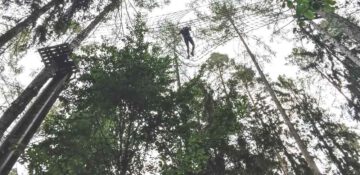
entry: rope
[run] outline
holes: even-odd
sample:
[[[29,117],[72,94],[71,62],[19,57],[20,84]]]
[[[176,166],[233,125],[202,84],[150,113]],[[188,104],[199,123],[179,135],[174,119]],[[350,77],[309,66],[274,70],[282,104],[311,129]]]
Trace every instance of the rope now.
[[[206,37],[206,39],[197,33],[197,29],[211,25],[213,25],[206,20],[197,18],[185,21],[179,22],[183,17],[195,9],[205,6],[199,6],[192,9],[181,10],[174,12],[146,18],[147,19],[158,19],[152,25],[148,25],[148,29],[153,33],[158,32],[158,28],[159,29],[163,28],[167,21],[170,22],[175,21],[177,22],[176,26],[180,27],[185,26],[191,24],[195,30],[193,30],[193,37],[200,41],[201,40],[208,40],[197,44],[196,46],[196,50],[200,50],[199,54],[196,54],[197,56],[189,60],[192,62],[197,62],[202,60],[206,56],[214,50],[225,43],[232,39],[233,37],[224,38],[217,42],[217,38],[210,38]],[[237,25],[245,33],[247,33],[258,29],[278,21],[278,16],[285,12],[271,13],[264,15],[260,15],[254,12],[249,14],[242,13],[234,17]],[[179,51],[184,54],[177,53],[180,57],[187,58],[187,54],[186,50],[182,44],[182,46]],[[107,25],[97,27],[100,28],[107,27],[117,25],[115,24],[105,24]],[[191,63],[186,63],[180,59],[179,59],[182,63],[188,66],[192,67],[195,65],[188,65]],[[272,11],[281,10],[281,7],[277,7],[272,9]],[[251,4],[261,4],[259,2]],[[241,6],[236,8],[239,9],[244,6]],[[211,41],[212,41],[216,41],[210,45]],[[107,34],[108,33],[102,33]]]

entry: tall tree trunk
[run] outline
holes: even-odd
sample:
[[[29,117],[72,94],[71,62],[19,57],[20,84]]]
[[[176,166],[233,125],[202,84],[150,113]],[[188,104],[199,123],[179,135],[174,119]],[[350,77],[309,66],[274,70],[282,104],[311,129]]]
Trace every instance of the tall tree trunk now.
[[[14,164],[20,155],[24,150],[30,141],[32,137],[40,126],[43,120],[53,104],[56,100],[58,96],[61,92],[72,73],[59,75],[52,79],[45,89],[25,114],[23,118],[16,124],[14,128],[6,139],[0,146],[0,174],[8,174]]]
[[[177,39],[174,39],[173,47],[174,59],[174,65],[176,73],[176,76],[178,89],[180,89],[181,85],[179,65],[178,60],[178,56],[176,52],[176,42],[175,40]]]
[[[334,88],[346,99],[348,103],[354,106],[355,106],[354,102],[348,97],[347,97],[341,89],[341,88],[337,86],[334,82],[330,80],[331,79],[320,70],[315,66],[316,67],[314,67],[317,72],[324,78],[332,85],[333,85]]]
[[[121,5],[122,0],[112,0],[112,2],[104,8],[102,12],[100,12],[90,24],[79,34],[77,36],[70,44],[71,49],[74,50],[79,47],[81,42],[87,38],[90,33],[109,13],[117,8],[120,3]]]
[[[344,33],[350,38],[356,41],[360,44],[360,27],[355,24],[347,19],[335,13],[327,13],[323,11],[319,11],[318,14],[320,16],[326,19],[331,25],[332,26],[338,29],[342,32]]]
[[[225,81],[223,76],[223,72],[220,67],[217,67],[217,68],[219,72],[220,79],[221,83],[224,93],[227,97],[228,99],[229,95],[227,91]]]
[[[285,123],[288,127],[291,134],[294,138],[300,150],[304,156],[306,161],[311,169],[314,175],[321,175],[320,171],[317,166],[307,149],[307,147],[296,130],[294,126],[291,122],[290,119],[286,113],[270,84],[267,80],[265,75],[261,69],[254,54],[250,50],[240,32],[235,24],[235,23],[231,16],[227,16],[229,20],[239,37],[241,41],[244,45],[256,68],[258,72],[263,80],[266,87],[266,88],[270,94],[272,99],[275,103],[279,111],[285,122]]]
[[[41,8],[32,12],[26,19],[21,22],[20,22],[15,26],[0,36],[0,48],[3,48],[4,45],[12,39],[16,37],[17,35],[23,31],[29,26],[33,23],[35,23],[41,15],[42,15],[57,4],[58,3],[62,1],[60,0],[52,0],[49,2]]]
[[[25,148],[36,131],[39,127],[48,112],[66,84],[72,73],[73,72],[69,71],[64,73],[60,72],[56,72],[56,77],[51,80],[51,82],[31,106],[24,116],[11,132],[5,141],[1,144],[0,149],[0,174],[7,174],[7,172],[11,170],[11,168]],[[98,24],[102,21],[107,14],[116,8],[118,4],[120,4],[121,0],[113,0],[110,4],[106,6],[102,12],[92,21],[88,27],[77,36],[75,40],[70,43],[71,50],[73,50],[80,46],[80,44],[89,34],[95,27]],[[34,79],[36,85],[40,84],[39,81],[43,83],[43,74],[47,68],[44,69],[40,75],[38,76],[39,80]],[[17,109],[15,104],[15,107],[11,106],[10,108]],[[57,65],[60,70],[62,65]],[[23,111],[16,111],[17,113],[21,113]],[[31,100],[31,98],[26,98],[27,100]],[[26,107],[27,103],[24,104]]]
[[[232,104],[230,98],[229,93],[226,88],[226,85],[223,74],[223,70],[219,67],[217,67],[219,72],[220,82],[221,80],[221,85],[223,89],[223,91],[226,97],[225,97],[227,105],[232,108],[233,105]]]
[[[347,88],[351,93],[353,97],[352,99],[348,97],[342,92],[341,88],[336,85],[333,81],[316,67],[315,68],[317,72],[321,74],[321,76],[331,83],[339,92],[341,94],[342,94],[347,101],[350,106],[350,107],[354,108],[355,111],[359,111],[358,108],[359,108],[354,99],[354,96],[356,99],[359,95],[360,96],[357,89],[358,84],[355,79],[351,78],[352,77],[356,77],[357,73],[355,69],[359,69],[359,66],[352,64],[355,62],[350,59],[351,58],[345,57],[345,60],[342,60],[338,55],[336,51],[331,48],[327,44],[323,42],[318,38],[313,35],[308,31],[307,31],[302,27],[301,26],[301,31],[312,40],[313,40],[315,44],[316,44],[322,48],[325,49],[328,54],[333,56],[340,62],[341,62],[348,72],[344,77],[346,79],[350,82],[355,81],[354,83],[350,83],[355,87],[351,89],[348,85]],[[359,118],[357,112],[355,112],[354,117],[355,118]]]
[[[324,148],[327,150],[328,154],[331,159],[335,164],[341,173],[344,175],[348,174],[347,171],[343,166],[343,162],[340,160],[338,158],[334,153],[335,153],[334,148],[330,146],[318,128],[312,118],[309,118],[310,122],[313,128],[315,133],[317,134],[319,139],[323,144]]]
[[[344,67],[348,70],[349,74],[358,74],[354,71],[353,67],[358,68],[356,65],[356,63],[351,59],[347,57],[346,56],[344,60],[340,59],[336,51],[331,48],[332,47],[323,42],[318,38],[317,38],[308,31],[307,31],[302,27],[301,26],[301,31],[312,40],[313,40],[315,44],[316,44],[327,51],[328,54],[334,56],[338,61],[342,63]],[[346,50],[349,52],[351,52],[351,50]],[[351,63],[355,63],[355,67],[353,64]]]
[[[25,108],[31,100],[31,99],[35,97],[41,88],[45,83],[49,77],[53,75],[52,69],[45,69],[40,72],[37,76],[30,84],[12,104],[4,113],[0,120],[0,139],[6,130],[16,118]],[[115,9],[120,1],[118,0],[114,0],[107,6],[104,9],[87,28],[80,33],[71,43],[72,49],[73,50],[80,46],[80,44],[89,34],[95,27],[95,26],[101,22],[108,13]],[[58,1],[54,0],[50,2],[54,3]]]
[[[342,159],[345,163],[346,168],[349,169],[351,165],[353,168],[354,173],[356,174],[360,174],[360,169],[355,167],[354,166],[354,163],[358,164],[358,162],[356,158],[360,156],[359,155],[357,152],[352,152],[352,150],[348,150],[347,147],[340,145],[339,140],[333,134],[329,132],[327,124],[324,122],[322,118],[318,118],[320,119],[317,121],[316,121],[324,132],[324,136],[328,138],[334,146],[336,148],[345,156]],[[349,155],[350,153],[350,157]]]
[[[263,127],[263,129],[268,130],[270,129],[266,128],[265,122],[263,120],[257,113],[258,110],[256,106],[255,100],[253,99],[251,94],[247,83],[245,81],[244,83],[245,89],[248,96],[253,107],[255,111],[255,117],[258,118],[257,123]],[[280,150],[274,149],[274,152],[276,152],[276,155],[279,161],[280,166],[281,170],[284,174],[284,175],[288,175],[289,171],[288,168],[287,163],[280,154]],[[278,133],[276,136],[275,134],[276,139],[280,140]],[[269,133],[271,133],[270,131]]]
[[[293,100],[297,102],[298,105],[300,105],[300,109],[298,110],[303,110],[306,114],[305,113],[306,116],[304,117],[308,118],[309,122],[311,125],[315,134],[319,139],[319,141],[324,144],[319,148],[322,149],[326,149],[328,155],[332,161],[333,161],[340,172],[345,175],[350,174],[349,169],[346,169],[350,167],[345,160],[345,164],[343,161],[344,159],[339,158],[334,154],[335,152],[335,146],[334,142],[332,147],[328,142],[326,137],[326,128],[322,128],[324,130],[325,134],[322,134],[321,129],[321,125],[319,121],[317,120],[321,120],[324,118],[320,115],[316,114],[317,115],[311,115],[313,114],[306,105],[302,105],[302,103],[309,103],[307,102],[302,100],[302,102],[297,99],[303,99],[297,95],[295,91],[291,86],[287,86],[286,88],[288,88],[292,94],[293,96]],[[317,125],[316,122],[318,122],[320,126],[320,129]],[[340,147],[339,149],[341,151],[342,151]],[[346,157],[345,153],[344,156]],[[306,98],[307,97],[303,98],[306,99]]]
[[[40,90],[43,86],[54,73],[49,69],[43,69],[35,78],[24,90],[16,99],[16,100],[12,102],[11,106],[5,111],[0,119],[0,139],[3,137],[4,133],[16,118],[26,107],[31,100],[38,94]]]
[[[122,153],[120,160],[121,158],[121,163],[119,168],[120,170],[120,175],[126,175],[129,168],[130,160],[131,162],[130,149],[130,143],[131,135],[134,125],[133,121],[130,119],[130,123],[127,129],[126,134],[127,134],[124,146],[125,147],[120,149],[123,149],[123,155]],[[130,115],[132,115],[131,113]],[[131,118],[133,117],[129,117]]]
[[[336,48],[340,49],[340,50],[345,56],[349,58],[360,67],[360,59],[355,55],[345,46],[340,43],[335,39],[331,36],[330,35],[327,31],[319,26],[319,25],[312,21],[310,21],[310,24],[317,30],[325,36],[327,40],[329,40]],[[360,30],[358,32],[360,35]]]
[[[302,27],[301,26],[301,31],[312,40],[313,40],[315,44],[316,44],[327,51],[328,54],[334,56],[338,61],[342,63],[344,67],[348,70],[349,74],[356,74],[356,73],[352,68],[351,66],[354,66],[350,63],[356,63],[351,59],[347,57],[345,57],[345,60],[344,60],[340,59],[336,52],[325,43],[323,42],[318,38],[317,38],[308,31],[307,31]],[[347,52],[352,52],[349,50],[347,50]],[[348,63],[346,60],[346,59],[348,59]],[[321,71],[320,73],[322,74]],[[335,86],[333,83],[332,84]],[[355,67],[356,69],[356,66]]]
[[[286,175],[290,172],[287,165],[287,162],[283,160],[283,159],[280,153],[282,151],[290,163],[290,164],[294,171],[295,175],[300,175],[304,173],[299,172],[299,170],[298,165],[294,159],[294,156],[290,155],[287,150],[287,149],[281,140],[280,135],[280,134],[276,129],[274,130],[275,134],[274,138],[278,140],[280,148],[274,151],[278,151],[277,154],[277,156],[279,160],[281,168],[283,171],[284,175]],[[256,116],[259,120],[261,125],[265,128],[265,123],[261,117],[257,113],[258,110],[255,105],[256,104],[254,99],[251,94],[247,83],[245,83],[245,89],[252,104],[255,110],[255,114]]]

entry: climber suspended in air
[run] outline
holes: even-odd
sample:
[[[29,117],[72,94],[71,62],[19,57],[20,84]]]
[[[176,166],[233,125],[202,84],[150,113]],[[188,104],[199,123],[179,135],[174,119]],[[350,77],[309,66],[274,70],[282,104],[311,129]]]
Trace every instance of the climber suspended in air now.
[[[191,43],[192,47],[191,55],[194,56],[195,43],[194,43],[193,39],[190,34],[191,28],[192,27],[183,27],[180,31],[179,35],[180,34],[182,34],[183,37],[187,48],[188,59],[190,58],[189,47],[189,42]]]

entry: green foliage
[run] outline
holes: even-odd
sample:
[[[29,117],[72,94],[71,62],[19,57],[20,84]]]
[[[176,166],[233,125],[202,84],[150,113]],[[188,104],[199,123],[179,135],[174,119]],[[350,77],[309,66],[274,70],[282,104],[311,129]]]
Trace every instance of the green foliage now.
[[[17,171],[14,169],[10,171],[9,175],[18,175]]]
[[[255,72],[250,68],[240,65],[241,66],[236,66],[236,71],[233,75],[234,79],[238,81],[243,83],[245,85],[251,84],[254,81],[255,77]]]
[[[184,85],[179,92],[175,101],[178,107],[177,117],[171,119],[165,131],[161,135],[162,141],[156,143],[162,158],[160,162],[162,174],[273,174],[279,170],[279,164],[275,158],[276,149],[274,149],[280,140],[274,138],[270,130],[263,130],[262,126],[259,126],[255,124],[258,119],[253,116],[248,116],[249,111],[247,98],[239,93],[238,85],[241,83],[232,77],[226,80],[221,71],[227,72],[230,69],[234,69],[233,62],[225,54],[214,53],[210,57],[206,64],[202,66],[202,70],[199,75]],[[234,66],[240,71],[248,73],[243,73],[233,74],[239,79],[246,79],[251,82],[249,75],[254,76],[252,69],[241,69],[242,66]],[[201,78],[207,79],[212,78],[223,84],[218,89],[217,84],[210,84],[206,81],[201,80]],[[246,122],[245,126],[243,122],[251,119],[251,122]],[[229,92],[223,93],[224,89]]]
[[[162,1],[154,0],[135,0],[135,4],[140,7],[143,8],[150,9],[150,10],[160,6],[165,5],[171,2],[169,1],[171,0],[160,0]]]
[[[301,18],[305,17],[305,19],[309,19],[311,20],[315,18],[316,16],[316,12],[321,11],[328,12],[332,12],[335,10],[335,6],[336,2],[335,0],[283,0],[282,8],[283,7],[284,8],[286,6],[291,9],[294,9],[296,13],[296,16],[301,19]]]
[[[343,174],[358,174],[360,165],[358,157],[360,143],[356,140],[360,139],[358,135],[343,124],[331,120],[331,115],[327,114],[324,110],[316,105],[318,104],[316,100],[301,89],[299,89],[293,80],[283,77],[279,77],[279,82],[277,86],[281,92],[279,95],[285,103],[286,101],[289,106],[289,113],[300,118],[303,123],[302,126],[312,133],[309,138],[319,140],[315,148],[315,149],[323,151],[327,154],[329,160],[337,166],[339,172]],[[340,152],[337,154],[334,152]]]
[[[342,52],[338,51],[333,47],[333,43],[325,40],[322,40],[323,36],[322,34],[315,31],[308,25],[302,27],[297,31],[295,32],[303,38],[310,39],[315,45],[315,49],[295,48],[292,54],[288,58],[290,62],[300,67],[304,71],[309,72],[313,76],[317,74],[334,86],[334,88],[338,90],[347,101],[348,112],[354,119],[358,120],[360,113],[359,114],[360,109],[358,104],[360,96],[359,90],[360,86],[358,85],[360,80],[358,77],[360,69],[358,67],[350,58],[344,57]],[[342,35],[336,35],[336,29],[332,32],[340,42],[346,43],[346,38]],[[349,98],[343,93],[343,89],[349,90],[351,96]]]
[[[105,46],[92,46],[84,49],[85,55],[76,57],[82,69],[77,81],[70,85],[70,90],[63,98],[64,104],[71,103],[71,108],[62,108],[48,116],[42,127],[42,131],[46,136],[43,141],[33,145],[28,149],[25,158],[29,163],[28,168],[32,174],[114,174],[122,173],[139,174],[142,170],[144,157],[140,152],[145,151],[156,137],[155,133],[159,126],[164,112],[168,110],[168,97],[171,91],[169,88],[172,81],[169,77],[170,61],[168,57],[159,57],[159,48],[153,47],[143,41],[143,24],[139,22],[130,40],[123,49]]]
[[[33,144],[26,152],[24,159],[28,164],[30,174],[49,174],[54,175],[71,174],[139,174],[159,172],[163,174],[215,175],[220,174],[310,174],[310,170],[298,149],[289,140],[289,135],[277,111],[269,101],[269,96],[263,92],[263,86],[252,69],[243,65],[239,65],[225,54],[213,53],[197,74],[176,91],[172,88],[174,83],[170,57],[164,56],[164,50],[153,44],[145,42],[146,26],[139,15],[135,26],[130,35],[124,38],[125,46],[121,48],[107,45],[83,47],[82,54],[72,56],[80,70],[67,91],[63,94],[59,108],[48,115],[41,129],[42,140]],[[345,172],[351,174],[359,168],[358,161],[359,149],[358,136],[345,126],[331,121],[330,116],[317,106],[314,99],[296,87],[296,82],[281,77],[276,85],[278,94],[290,114],[299,121],[296,126],[303,125],[312,135],[305,135],[307,140],[314,139],[320,140],[313,150],[326,152],[329,160],[343,168],[351,167]],[[216,1],[211,7],[215,14],[211,21],[219,22],[211,31],[223,37],[231,34],[228,21],[224,17],[235,15],[236,11],[233,5]],[[305,5],[310,1],[287,1],[287,6],[295,8],[307,18],[314,18],[315,12]],[[177,34],[175,25],[169,24],[163,32],[166,48],[180,41],[180,37],[173,37],[170,42],[169,36]],[[152,8],[155,1],[136,1],[138,6]],[[294,50],[294,55],[301,56],[315,54],[301,49]],[[156,151],[159,155],[152,165],[147,165],[148,160]],[[77,21],[69,20],[70,27],[76,30],[79,25]],[[336,150],[340,155],[330,154],[331,149]],[[303,60],[305,64],[312,60]]]
[[[7,65],[10,69],[10,70],[16,74],[18,74],[22,73],[22,69],[19,65],[19,62],[22,56],[23,57],[27,52],[27,51],[29,48],[31,37],[31,33],[30,29],[26,29],[17,36],[12,42],[12,47],[10,47],[9,54],[9,58],[10,59],[6,60]]]
[[[230,61],[227,55],[218,53],[212,53],[208,60],[207,61],[207,68],[211,71],[217,71],[219,69],[226,69],[226,65],[228,65],[229,61]]]

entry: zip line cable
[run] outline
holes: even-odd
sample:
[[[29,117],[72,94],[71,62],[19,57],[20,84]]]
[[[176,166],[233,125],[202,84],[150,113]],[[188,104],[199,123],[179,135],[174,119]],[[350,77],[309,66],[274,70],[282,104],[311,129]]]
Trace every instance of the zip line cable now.
[[[209,22],[196,18],[198,19],[194,19],[186,21],[181,22],[176,25],[179,26],[186,26],[186,24],[192,24],[192,26],[199,26],[201,24],[205,24]],[[257,20],[262,19],[260,18],[265,18],[269,16],[278,15],[282,13],[273,13],[275,14],[270,14],[263,16],[258,16],[255,18],[251,20],[248,20],[248,23],[253,23]],[[235,20],[251,18],[250,17],[257,15],[257,13],[253,13],[251,14],[246,15],[246,18],[245,17],[245,15],[239,15],[233,18],[235,19]],[[149,28],[149,27],[147,28],[151,31],[155,31],[155,29],[159,29],[164,27],[157,24],[157,25],[155,24],[151,26],[155,26],[156,25],[158,27]],[[97,28],[100,28],[112,26],[115,25],[104,24],[104,26],[100,26]]]
[[[191,61],[199,61],[209,54],[210,53],[214,51],[215,49],[229,41],[233,39],[235,37],[227,37],[229,38],[225,38],[219,42],[211,46],[206,48],[207,49],[202,49],[205,51],[201,53],[200,56],[197,56],[196,59],[191,59]],[[274,19],[266,23],[259,25],[255,27],[250,28],[244,31],[243,33],[248,33],[250,32],[258,29],[271,24],[278,20],[278,19]],[[189,65],[189,63],[185,63],[184,61],[180,60],[181,63],[187,65]],[[187,66],[190,67],[195,67],[200,65],[193,65],[191,66]],[[281,20],[288,19],[286,18],[288,17],[280,19],[279,20]],[[184,55],[177,53],[183,57],[185,57],[186,56],[182,56]]]
[[[153,20],[158,22],[161,21],[170,20],[173,21],[180,18],[179,17],[179,16],[183,16],[190,12],[191,11],[195,11],[193,10],[200,8],[198,7],[202,7],[211,6],[211,4],[207,4],[209,5],[205,5],[192,8],[183,10],[180,10],[175,12],[167,13],[160,15],[152,17],[146,17],[143,19],[149,21],[149,19],[157,18],[161,18],[161,20],[160,19],[156,20]],[[240,5],[235,8],[237,10],[241,9],[246,5],[252,5],[261,4],[261,2],[254,2],[256,3],[244,4]],[[106,26],[101,26],[104,27],[114,26],[116,24],[106,24]],[[270,10],[275,10],[282,9],[281,7],[276,6],[276,8]],[[151,26],[158,26],[158,23],[156,24],[147,25],[148,27]],[[268,6],[272,6],[271,4]],[[193,21],[189,21],[187,22],[191,22]],[[275,5],[274,3],[273,5]]]
[[[211,5],[203,5],[205,6],[200,6],[190,9],[180,10],[180,11],[164,14],[153,17],[145,18],[146,19],[162,19],[161,21],[159,20],[157,22],[153,22],[153,24],[149,25],[147,25],[149,30],[153,32],[157,30],[158,29],[162,28],[165,22],[168,21],[170,22],[179,21],[186,15],[191,11],[195,11],[193,10],[202,7],[209,6]],[[194,26],[199,26],[207,23],[208,22],[198,18],[178,23],[177,26],[182,26],[186,25],[191,24]],[[97,33],[98,29],[107,28],[110,26],[115,26],[117,29],[118,25],[117,23],[113,24],[102,24],[98,26],[97,27],[89,38],[94,38],[96,37],[94,33]],[[245,15],[246,15],[247,18],[257,15],[257,13],[251,13],[253,14],[241,14],[233,18],[237,21],[238,18],[243,19]],[[103,32],[99,34],[102,36],[108,35],[109,32]],[[261,4],[261,2],[255,2],[257,3],[245,4],[248,5],[254,5]],[[282,8],[276,6],[277,8],[272,9],[272,11],[282,9]],[[111,33],[118,33],[116,32],[117,30],[116,29],[112,29]],[[239,6],[235,9],[240,9],[244,7],[244,5]],[[254,19],[260,19],[265,17],[259,17]],[[253,22],[254,20],[250,21]],[[273,15],[275,14],[270,14]],[[156,26],[154,27],[151,26]]]
[[[283,12],[271,13],[262,15],[255,12],[249,14],[243,13],[238,15],[234,17],[234,19],[240,27],[239,28],[245,32],[249,32],[270,24],[276,21],[281,14],[287,11]],[[159,29],[163,28],[167,21],[170,22],[175,21],[179,21],[186,15],[190,12],[194,10],[195,9],[188,9],[182,10],[175,12],[164,14],[153,17],[145,18],[148,19],[163,19],[158,21],[157,21],[150,25],[148,25],[148,29],[152,32],[158,32]],[[202,40],[217,40],[217,38],[206,39],[202,36],[197,33],[199,28],[204,28],[206,25],[211,27],[212,24],[207,21],[209,19],[203,19],[198,18],[189,20],[185,21],[179,22],[174,26],[182,26],[186,25],[191,24],[195,30],[192,31],[196,34],[192,37]],[[229,40],[221,40],[211,44],[206,41],[201,43],[196,46],[201,51],[195,59],[191,59],[191,61],[197,61],[201,60],[204,56],[208,55],[210,52]],[[101,31],[102,28],[107,27],[116,26],[119,24],[102,24],[96,28],[92,34],[93,37],[97,31]],[[277,11],[283,9],[280,7],[276,7],[270,11]],[[107,35],[109,32],[103,32],[99,35],[103,36]],[[237,9],[243,8],[243,6],[237,7]],[[183,53],[185,53],[185,49],[182,48]],[[259,2],[252,4],[260,4]],[[180,53],[179,55],[183,57]]]
[[[278,20],[282,20],[287,18],[289,17],[284,17],[280,19],[276,17],[266,18],[266,22],[264,16],[263,18],[259,18],[263,20],[259,20],[251,25],[248,25],[248,27],[243,25],[243,23],[241,24],[237,23],[237,26],[241,25],[243,27],[238,27],[240,28],[245,32],[243,33],[247,33],[252,31],[263,27],[278,21]],[[202,47],[203,45],[200,44],[197,48],[202,48],[202,49],[199,50],[204,50],[204,52],[201,52],[200,56],[197,57],[197,59],[195,59],[195,61],[200,59],[204,56],[208,54],[208,53],[205,52],[210,52],[213,50],[213,46],[211,46],[203,48]],[[223,44],[221,41],[219,42],[217,42],[213,45],[215,46],[219,45],[220,44],[218,43]],[[209,45],[207,41],[205,45]],[[195,36],[193,37],[197,38],[199,37]],[[214,38],[213,40],[215,40]]]
[[[177,11],[176,12],[172,12],[158,15],[156,16],[144,18],[146,19],[159,18],[163,16],[171,15],[177,13],[185,11],[194,11],[194,9],[198,9],[204,7],[209,7],[213,4],[209,4],[205,5],[197,6],[195,7],[186,9]],[[260,2],[256,2],[247,4],[239,4],[240,7],[248,6],[253,5],[260,4],[264,2],[262,1],[258,1]],[[269,4],[269,6],[276,5],[274,4]]]
[[[249,14],[250,15],[242,14],[233,18],[237,21],[236,25],[245,33],[253,31],[268,25],[278,21],[279,20],[283,20],[278,18],[279,15],[284,12],[279,13],[275,13],[259,16],[255,13]],[[190,60],[193,63],[183,61],[182,59],[179,59],[179,62],[183,65],[187,67],[196,67],[200,65],[193,62],[198,62],[202,60],[206,56],[220,46],[231,40],[234,37],[228,37],[209,45],[209,42],[202,42],[196,46],[197,50],[200,50],[199,54],[194,58]],[[181,22],[182,24],[191,23],[195,29],[194,33],[198,31],[196,29],[206,26],[204,25],[211,25],[206,21],[199,19],[195,19],[187,21]],[[179,54],[179,52],[176,53],[181,57],[186,58],[182,53],[186,53],[185,47],[182,47]],[[195,33],[194,37],[204,41],[204,38],[196,34]],[[97,31],[102,26],[98,26],[95,30]],[[209,40],[217,40],[217,38],[212,38]],[[162,28],[160,25],[156,29]],[[94,30],[93,34],[96,32]]]
[[[187,77],[186,72],[183,67],[185,66],[186,67],[198,68],[199,67],[201,63],[196,63],[186,62],[182,59],[178,59],[178,60],[180,64],[179,68],[182,74],[183,75]],[[233,39],[235,37],[230,37],[232,38],[224,38],[223,41],[219,42],[217,45],[213,45],[210,50],[209,48],[206,53],[204,53],[200,56],[197,57],[197,60],[201,60],[202,59],[206,56],[212,52],[217,48],[222,45]],[[262,25],[255,28],[254,28],[244,31],[244,33],[247,33],[258,29],[273,23],[274,21],[270,21],[270,22],[267,23]],[[281,20],[288,19],[286,18],[281,18],[283,19],[279,19],[275,20],[276,21]],[[177,54],[182,56],[182,54],[178,52],[176,52]],[[184,58],[186,57],[184,56],[183,56]],[[286,26],[288,25],[287,23]]]

